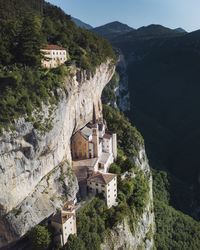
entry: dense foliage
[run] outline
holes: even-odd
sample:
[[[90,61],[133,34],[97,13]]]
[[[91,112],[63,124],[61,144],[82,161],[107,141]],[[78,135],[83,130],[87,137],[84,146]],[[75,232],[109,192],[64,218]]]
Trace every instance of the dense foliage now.
[[[49,246],[51,242],[51,236],[48,230],[43,226],[38,225],[34,229],[33,228],[29,234],[29,239],[31,244],[30,244],[32,249],[35,250],[43,250],[48,249]]]
[[[197,186],[193,189],[197,193],[195,199],[200,202],[199,184],[198,182],[200,159],[197,155],[200,145],[200,117],[199,112],[200,100],[199,96],[200,88],[200,53],[200,30],[191,33],[181,32],[178,30],[170,30],[158,25],[152,25],[137,30],[122,36],[117,37],[112,40],[114,46],[118,48],[125,56],[128,63],[127,72],[127,76],[129,80],[129,88],[131,109],[128,115],[130,120],[134,122],[144,137],[147,151],[151,165],[160,169],[166,168],[178,178],[182,180],[187,184]],[[196,195],[191,190],[191,196]]]
[[[66,74],[66,68],[62,67],[53,70],[48,73],[41,69],[37,69],[28,67],[13,67],[15,66],[4,69],[0,68],[0,83],[1,81],[0,90],[0,117],[1,115],[0,124],[0,130],[6,126],[13,123],[15,119],[19,118],[23,113],[26,121],[31,121],[36,128],[42,128],[41,119],[38,115],[40,110],[41,110],[42,104],[48,104],[52,105],[57,103],[58,99],[57,88],[63,87],[63,79]],[[43,130],[51,128],[49,123],[47,121]],[[37,109],[37,114],[33,115],[33,111]]]
[[[84,207],[78,212],[77,223],[78,237],[70,237],[66,246],[64,249],[70,250],[79,247],[83,250],[89,249],[94,250],[100,249],[100,245],[106,235],[108,237],[110,229],[114,227],[125,219],[127,220],[132,231],[134,231],[140,216],[143,212],[146,206],[148,200],[149,188],[149,182],[148,177],[133,164],[131,150],[126,154],[127,149],[122,142],[127,139],[120,137],[123,134],[119,134],[119,143],[121,148],[118,153],[118,160],[111,167],[110,171],[114,173],[118,174],[118,206],[108,209],[104,201],[97,197],[93,199]],[[107,120],[109,128],[116,128],[116,133],[120,132],[120,128],[117,126],[120,118],[120,124],[123,129],[132,129],[130,135],[131,139],[134,144],[138,134],[135,128],[132,128],[128,121],[126,119],[120,112],[109,107],[104,107],[104,110],[108,116],[105,118],[113,118]],[[127,171],[128,173],[128,177],[122,179],[121,174]]]
[[[170,206],[170,185],[169,178],[165,172],[154,171],[153,172],[153,180],[154,202],[154,208],[156,221],[156,225],[157,231],[156,230],[155,240],[156,246],[158,250],[177,249],[187,250],[189,249],[194,250],[199,249],[200,245],[200,223],[196,222],[195,220]]]
[[[114,132],[117,133],[119,146],[121,147],[128,156],[132,156],[137,155],[137,153],[139,149],[144,142],[142,137],[135,127],[134,128],[128,120],[123,114],[107,105],[104,105],[103,115],[106,120],[107,121],[109,130]]]
[[[60,9],[47,3],[44,4],[43,13],[40,5],[42,1],[36,0],[34,1],[14,0],[0,2],[0,95],[0,130],[11,125],[14,120],[22,116],[29,120],[33,121],[37,128],[43,126],[33,119],[32,114],[35,109],[40,109],[42,104],[55,104],[57,97],[57,88],[63,87],[63,80],[67,73],[68,64],[57,69],[47,70],[41,68],[41,60],[43,56],[39,50],[46,44],[56,44],[66,48],[69,54],[70,60],[78,67],[94,73],[96,67],[108,59],[115,60],[115,56],[111,47],[107,41],[88,31],[76,27],[69,16]],[[50,128],[50,124],[44,125]]]

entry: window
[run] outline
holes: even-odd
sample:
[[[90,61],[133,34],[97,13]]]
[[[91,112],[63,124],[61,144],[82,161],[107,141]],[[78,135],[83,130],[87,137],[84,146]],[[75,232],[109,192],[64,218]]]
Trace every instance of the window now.
[[[110,186],[109,182],[108,185],[109,186]]]
[[[98,186],[98,183],[96,183],[96,186]]]
[[[110,192],[110,189],[108,189],[108,192]]]
[[[116,193],[114,196],[116,197]]]
[[[110,195],[108,195],[108,198],[110,198]]]

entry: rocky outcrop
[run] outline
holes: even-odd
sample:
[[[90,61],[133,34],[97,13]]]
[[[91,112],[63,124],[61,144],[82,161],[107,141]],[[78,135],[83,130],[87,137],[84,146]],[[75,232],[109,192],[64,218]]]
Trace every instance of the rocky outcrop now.
[[[121,53],[119,57],[119,63],[118,61],[117,71],[120,77],[119,86],[116,92],[118,106],[121,111],[126,112],[130,110],[130,97],[128,87],[128,81],[127,68],[127,64],[124,55]]]
[[[114,66],[109,62],[101,64],[93,75],[88,74],[85,72],[77,72],[76,70],[68,75],[65,80],[65,90],[58,91],[60,98],[57,106],[52,112],[51,107],[44,107],[40,115],[44,121],[51,118],[51,130],[42,133],[32,127],[34,125],[22,118],[16,122],[14,131],[4,134],[0,139],[0,209],[1,215],[0,222],[0,246],[6,243],[17,239],[26,233],[29,229],[42,221],[63,205],[64,201],[75,198],[76,193],[78,189],[77,181],[71,171],[71,155],[70,146],[72,134],[85,125],[92,119],[93,111],[94,107],[98,118],[101,114],[101,94],[104,87],[110,80],[114,72]]]
[[[134,160],[136,165],[144,172],[149,184],[149,195],[147,203],[142,215],[138,217],[134,223],[134,225],[130,225],[127,217],[119,224],[108,233],[104,240],[103,244],[101,245],[101,249],[104,250],[151,250],[154,246],[154,242],[153,237],[155,229],[154,218],[153,205],[152,182],[152,178],[148,162],[144,148],[141,147],[138,153],[138,155]],[[131,230],[132,227],[135,230]]]

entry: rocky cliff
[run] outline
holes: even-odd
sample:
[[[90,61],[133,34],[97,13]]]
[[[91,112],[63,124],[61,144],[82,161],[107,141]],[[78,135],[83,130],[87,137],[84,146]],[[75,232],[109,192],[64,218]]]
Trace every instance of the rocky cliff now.
[[[104,87],[110,80],[114,72],[114,66],[109,62],[101,64],[93,75],[89,75],[84,72],[75,72],[66,77],[65,82],[65,91],[59,91],[60,100],[57,106],[53,111],[48,107],[44,107],[40,115],[43,121],[51,117],[52,129],[48,132],[42,133],[34,128],[32,124],[26,121],[22,118],[16,122],[14,130],[3,134],[0,138],[0,210],[1,214],[0,223],[0,247],[23,236],[29,229],[50,216],[56,209],[61,207],[66,200],[75,198],[78,188],[77,181],[71,170],[71,157],[70,144],[72,134],[85,125],[92,119],[93,111],[94,107],[98,118],[101,114],[101,94]]]
[[[102,245],[102,250],[116,250],[120,249],[127,250],[151,250],[154,246],[154,242],[153,237],[155,229],[154,218],[153,205],[152,182],[152,178],[145,150],[142,146],[138,153],[137,157],[135,157],[134,161],[137,167],[145,173],[145,177],[148,179],[149,187],[149,191],[148,200],[145,208],[142,214],[134,221],[132,225],[128,222],[128,218],[126,218],[119,224],[109,232]]]

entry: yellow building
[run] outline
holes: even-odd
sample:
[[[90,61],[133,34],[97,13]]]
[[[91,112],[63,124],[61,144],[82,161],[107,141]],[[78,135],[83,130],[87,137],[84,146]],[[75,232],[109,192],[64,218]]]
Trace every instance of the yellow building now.
[[[63,64],[68,60],[69,56],[66,50],[66,49],[63,48],[57,45],[48,45],[41,49],[41,51],[44,57],[41,62],[42,66],[42,67],[47,68],[55,68]]]
[[[76,219],[75,207],[73,202],[67,202],[62,210],[54,215],[51,219],[51,224],[52,226],[55,230],[55,236],[54,234],[55,241],[59,243],[59,245],[64,246],[67,242],[69,235],[73,234],[77,234]]]

